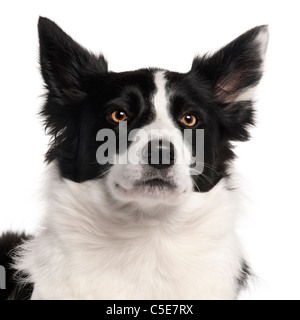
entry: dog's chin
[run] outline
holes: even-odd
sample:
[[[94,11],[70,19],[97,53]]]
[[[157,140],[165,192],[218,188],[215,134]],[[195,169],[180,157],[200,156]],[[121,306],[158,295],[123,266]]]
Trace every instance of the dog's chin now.
[[[125,187],[115,181],[114,186],[114,193],[120,200],[127,201],[136,201],[141,202],[145,205],[156,204],[160,203],[169,204],[174,204],[174,200],[176,202],[183,196],[187,193],[187,190],[180,190],[178,186],[175,183],[161,179],[154,179],[147,181],[138,181],[134,183],[131,187]]]

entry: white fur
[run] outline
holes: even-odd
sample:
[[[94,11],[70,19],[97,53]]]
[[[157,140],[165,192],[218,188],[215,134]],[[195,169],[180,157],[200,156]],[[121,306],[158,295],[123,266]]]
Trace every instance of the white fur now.
[[[166,80],[164,76],[165,71],[156,72],[154,81],[156,86],[156,92],[153,98],[153,104],[155,108],[155,118],[153,122],[137,130],[132,140],[135,141],[138,135],[139,139],[131,144],[126,155],[122,154],[117,156],[116,164],[111,169],[108,175],[108,187],[112,196],[119,200],[121,199],[127,202],[129,197],[130,199],[138,202],[140,207],[145,209],[150,206],[151,208],[155,204],[163,202],[176,204],[186,193],[191,191],[193,187],[193,183],[190,176],[190,165],[192,161],[192,156],[190,151],[184,143],[182,134],[172,121],[168,111],[169,105],[166,90]],[[160,191],[152,195],[148,193],[144,194],[141,192],[135,192],[134,188],[134,184],[147,174],[148,169],[140,164],[141,156],[137,151],[142,149],[150,140],[161,139],[172,142],[176,149],[176,154],[179,156],[175,164],[170,170],[168,175],[176,185],[176,190],[168,194]],[[119,164],[127,162],[123,159],[129,155],[131,162],[127,164]],[[116,184],[121,187],[116,188]]]
[[[266,25],[265,27],[261,29],[260,33],[256,36],[255,41],[259,44],[260,56],[262,60],[263,61],[264,61],[267,48],[269,40],[269,33],[268,28]],[[262,71],[263,69],[263,64],[262,66]]]
[[[168,112],[168,104],[169,104],[165,86],[166,86],[166,80],[164,75],[165,71],[158,71],[155,75],[155,79],[154,81],[156,85],[157,90],[154,97],[154,103],[156,114],[156,120],[155,125],[159,127],[160,128],[166,128],[172,129],[176,128],[169,113]]]
[[[153,215],[149,216],[133,204],[123,205],[112,200],[102,183],[93,181],[82,183],[76,183],[59,177],[55,164],[49,166],[47,196],[49,202],[47,212],[38,235],[23,247],[23,252],[18,262],[18,268],[29,273],[35,285],[33,299],[234,299],[236,295],[235,278],[238,274],[241,258],[240,248],[234,232],[237,192],[227,190],[225,181],[221,181],[208,193],[190,193],[181,204],[157,206]]]
[[[235,299],[237,294],[236,279],[239,275],[242,257],[239,244],[234,231],[237,209],[237,191],[229,191],[228,180],[223,179],[210,191],[206,193],[193,192],[191,178],[189,174],[189,155],[181,165],[175,165],[171,171],[174,181],[178,182],[178,187],[165,193],[159,192],[149,201],[133,188],[134,182],[140,179],[144,173],[140,165],[114,164],[105,179],[76,183],[60,177],[55,163],[49,166],[47,177],[48,184],[46,198],[48,202],[47,212],[36,237],[23,246],[16,267],[30,274],[30,280],[35,284],[32,299]],[[156,117],[153,123],[144,128],[149,133],[152,129],[163,128],[170,130],[175,128],[168,114],[168,103],[163,72],[158,72],[155,77],[157,89],[153,102],[156,110]],[[183,137],[175,133],[178,144]],[[123,187],[122,191],[116,189],[116,182]]]

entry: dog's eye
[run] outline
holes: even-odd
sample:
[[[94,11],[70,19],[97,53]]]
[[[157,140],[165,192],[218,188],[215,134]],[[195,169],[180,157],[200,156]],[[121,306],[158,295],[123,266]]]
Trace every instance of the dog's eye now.
[[[181,121],[185,126],[192,127],[196,125],[198,121],[195,115],[191,114],[185,114],[181,119]]]
[[[112,112],[111,116],[111,120],[116,123],[117,123],[127,120],[127,115],[125,111],[121,110],[116,110]]]

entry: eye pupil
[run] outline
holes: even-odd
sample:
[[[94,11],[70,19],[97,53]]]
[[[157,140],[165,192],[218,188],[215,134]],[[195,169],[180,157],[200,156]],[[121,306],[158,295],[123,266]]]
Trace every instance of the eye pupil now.
[[[120,110],[115,110],[111,115],[111,119],[116,123],[124,121],[127,119],[127,115],[124,111]]]
[[[185,126],[192,127],[196,125],[197,124],[197,120],[196,116],[195,116],[192,114],[187,114],[182,117],[181,121]]]
[[[118,111],[116,115],[116,118],[121,119],[122,119],[125,113],[122,111]]]
[[[185,118],[186,122],[191,123],[192,121],[192,117],[189,115],[188,114]]]

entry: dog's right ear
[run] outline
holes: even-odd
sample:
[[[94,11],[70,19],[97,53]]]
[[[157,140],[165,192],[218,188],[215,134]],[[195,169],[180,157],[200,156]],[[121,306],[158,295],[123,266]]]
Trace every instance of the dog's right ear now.
[[[40,17],[38,24],[40,47],[40,59],[41,71],[49,93],[51,96],[62,103],[69,101],[77,101],[85,97],[85,83],[92,74],[99,73],[103,73],[107,72],[107,62],[101,54],[98,58],[89,52],[77,43],[52,21],[46,18]]]

